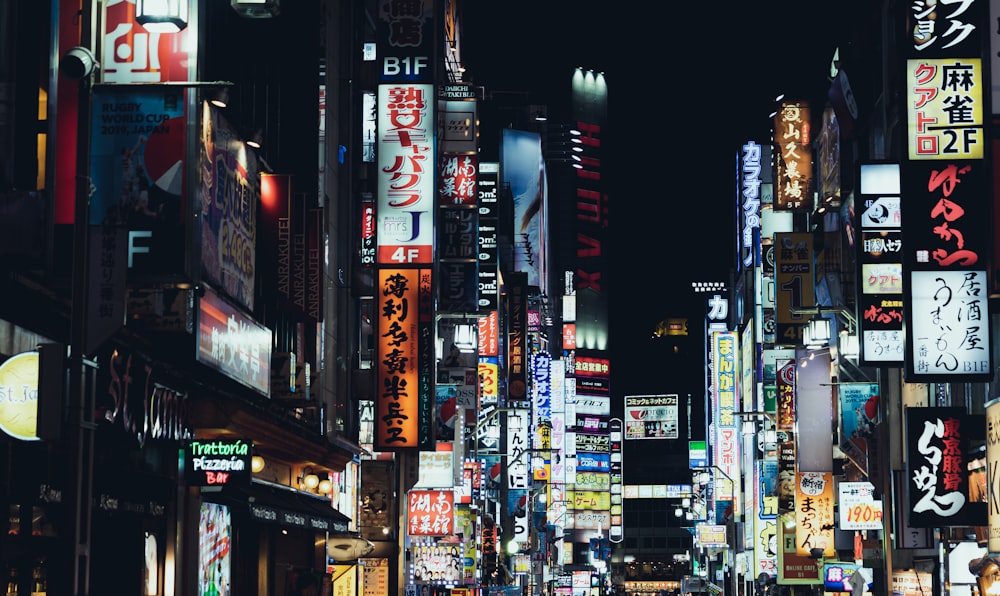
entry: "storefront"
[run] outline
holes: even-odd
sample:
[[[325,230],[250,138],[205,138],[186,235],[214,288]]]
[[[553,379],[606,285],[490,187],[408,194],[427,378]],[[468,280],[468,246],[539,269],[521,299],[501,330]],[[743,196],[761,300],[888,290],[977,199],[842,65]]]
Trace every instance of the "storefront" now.
[[[330,535],[348,533],[350,519],[331,507],[329,499],[312,496],[283,486],[255,481],[245,486],[228,486],[218,491],[202,490],[202,521],[199,525],[199,534],[203,547],[199,565],[201,569],[216,568],[215,576],[229,579],[231,586],[218,586],[219,593],[283,595],[298,593],[302,586],[315,581],[318,589],[332,579],[326,574],[327,564],[326,538]],[[203,584],[199,593],[209,593]],[[203,578],[203,583],[213,579]]]

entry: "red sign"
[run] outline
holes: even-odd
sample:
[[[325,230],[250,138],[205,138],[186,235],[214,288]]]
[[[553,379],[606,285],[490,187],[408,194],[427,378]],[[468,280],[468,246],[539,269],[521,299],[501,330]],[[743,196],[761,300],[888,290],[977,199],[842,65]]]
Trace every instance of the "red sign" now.
[[[497,356],[499,352],[499,323],[498,312],[494,310],[489,312],[486,316],[478,318],[478,354],[481,356]]]
[[[460,205],[475,206],[477,199],[477,185],[478,155],[443,155],[440,165],[439,198],[440,206],[451,206]]]
[[[408,492],[407,507],[407,533],[411,536],[443,536],[453,534],[454,511],[453,502],[453,492],[449,490],[412,490]]]

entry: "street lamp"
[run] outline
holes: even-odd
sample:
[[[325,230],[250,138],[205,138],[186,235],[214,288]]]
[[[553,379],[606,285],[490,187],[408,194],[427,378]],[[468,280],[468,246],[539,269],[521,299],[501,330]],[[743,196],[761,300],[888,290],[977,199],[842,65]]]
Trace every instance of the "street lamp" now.
[[[729,482],[729,493],[732,494],[735,489],[736,483],[727,473],[720,468],[714,465],[708,466],[700,466],[691,468],[692,471],[698,471],[709,476],[711,469],[717,472]],[[708,480],[704,476],[701,480]]]

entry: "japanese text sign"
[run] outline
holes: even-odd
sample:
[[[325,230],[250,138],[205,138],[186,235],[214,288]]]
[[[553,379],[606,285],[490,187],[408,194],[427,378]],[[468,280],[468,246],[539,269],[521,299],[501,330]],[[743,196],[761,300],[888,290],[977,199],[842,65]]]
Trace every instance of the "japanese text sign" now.
[[[453,495],[451,490],[412,490],[408,492],[407,503],[407,532],[409,536],[442,536],[452,534],[454,513],[453,506]]]
[[[822,549],[826,557],[835,556],[836,552],[834,545],[834,502],[832,473],[826,472],[797,472],[795,511],[796,527],[796,551],[798,555],[811,556],[811,549]]]
[[[419,320],[419,292],[421,269],[379,269],[378,274],[378,285],[376,289],[378,305],[377,385],[376,448],[383,450],[418,447],[420,414],[419,344],[421,340]]]
[[[783,101],[774,117],[774,132],[776,172],[774,194],[774,210],[811,211],[814,202],[813,195],[813,184],[811,140],[811,111],[808,101]]]
[[[377,258],[379,264],[426,264],[432,261],[435,177],[434,150],[433,85],[380,85],[378,100],[378,143]]]

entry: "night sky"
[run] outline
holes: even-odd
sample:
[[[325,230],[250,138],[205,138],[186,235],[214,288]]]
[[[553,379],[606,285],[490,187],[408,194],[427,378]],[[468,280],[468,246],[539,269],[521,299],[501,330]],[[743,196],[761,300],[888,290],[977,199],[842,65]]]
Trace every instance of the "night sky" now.
[[[614,147],[608,166],[613,281],[609,294],[611,302],[613,395],[678,391],[689,382],[691,366],[680,357],[647,339],[656,323],[667,317],[692,317],[693,332],[701,333],[704,299],[691,294],[690,282],[725,280],[733,260],[736,193],[736,155],[744,140],[768,141],[775,97],[780,93],[824,101],[838,24],[849,19],[850,1],[838,4],[839,15],[820,13],[820,3],[779,0],[712,5],[711,12],[698,13],[699,4],[653,3],[629,4],[566,0],[485,2],[477,0],[462,3],[462,58],[467,67],[466,79],[489,90],[523,90],[538,98],[566,96],[574,67],[604,71],[609,91],[609,136]]]

